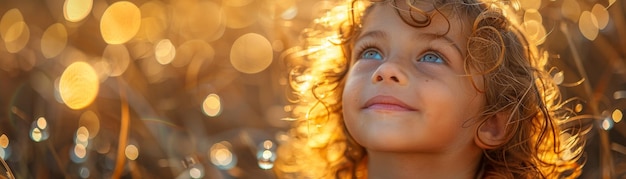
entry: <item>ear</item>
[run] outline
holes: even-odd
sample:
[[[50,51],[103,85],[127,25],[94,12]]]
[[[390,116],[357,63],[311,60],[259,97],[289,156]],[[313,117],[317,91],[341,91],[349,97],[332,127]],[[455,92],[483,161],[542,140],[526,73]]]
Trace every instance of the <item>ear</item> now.
[[[479,124],[476,130],[476,134],[474,138],[475,142],[480,148],[485,149],[492,149],[497,147],[501,145],[507,141],[505,141],[506,133],[506,129],[508,121],[508,114],[504,112],[500,112],[488,119]]]

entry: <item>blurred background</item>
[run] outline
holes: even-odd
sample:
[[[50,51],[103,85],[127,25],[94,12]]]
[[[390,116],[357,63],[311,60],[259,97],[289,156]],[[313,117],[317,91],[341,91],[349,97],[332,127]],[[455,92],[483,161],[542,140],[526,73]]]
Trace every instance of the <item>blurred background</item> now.
[[[290,138],[286,133],[291,121],[287,75],[289,71],[284,62],[284,52],[299,44],[300,32],[326,11],[344,0],[163,0],[0,0],[0,157],[0,178],[275,178],[272,170],[276,147]],[[593,126],[587,137],[584,174],[580,178],[626,178],[626,125],[622,120],[622,111],[626,109],[626,3],[619,0],[512,0],[533,40],[540,42],[550,53],[553,79],[561,86],[565,100],[570,99],[565,106],[580,114],[583,122]]]

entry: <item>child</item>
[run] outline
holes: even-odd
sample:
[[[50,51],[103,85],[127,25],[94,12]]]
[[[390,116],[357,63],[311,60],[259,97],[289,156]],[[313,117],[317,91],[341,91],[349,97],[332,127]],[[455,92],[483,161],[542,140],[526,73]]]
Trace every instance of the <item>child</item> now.
[[[578,162],[582,148],[581,131],[562,128],[571,114],[562,108],[558,89],[545,69],[547,55],[539,51],[534,43],[527,38],[515,18],[510,2],[470,0],[401,0],[362,2],[357,0],[331,10],[326,16],[316,20],[314,28],[305,30],[305,50],[294,54],[290,82],[297,98],[293,113],[298,119],[290,133],[293,137],[279,148],[275,171],[279,178],[574,178],[580,174],[581,166]]]

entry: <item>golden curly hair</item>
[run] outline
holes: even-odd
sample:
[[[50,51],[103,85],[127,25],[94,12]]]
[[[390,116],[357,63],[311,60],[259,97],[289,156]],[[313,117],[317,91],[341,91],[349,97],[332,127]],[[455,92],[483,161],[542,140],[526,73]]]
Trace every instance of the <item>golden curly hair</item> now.
[[[564,108],[559,89],[550,76],[547,64],[548,57],[546,52],[540,50],[537,43],[525,33],[525,28],[517,19],[520,15],[515,8],[520,6],[515,1],[479,0],[432,0],[434,10],[424,10],[415,5],[416,1],[424,2],[424,0],[397,0],[372,2],[355,0],[350,0],[328,11],[325,15],[315,20],[312,27],[304,30],[303,35],[304,44],[286,52],[288,66],[291,70],[289,76],[290,86],[293,91],[293,104],[294,126],[289,132],[292,137],[278,148],[278,156],[274,170],[279,178],[366,178],[366,166],[367,154],[364,149],[351,138],[343,123],[341,100],[346,77],[349,70],[354,37],[359,36],[362,19],[366,18],[369,8],[378,3],[406,3],[408,9],[397,9],[398,14],[404,22],[416,28],[424,27],[430,25],[430,15],[435,11],[446,15],[449,23],[452,16],[461,20],[471,31],[467,44],[467,54],[464,60],[466,75],[482,75],[485,86],[474,86],[486,96],[486,106],[478,117],[467,124],[480,124],[500,112],[506,112],[509,118],[506,128],[506,143],[483,151],[481,173],[483,178],[574,178],[580,175],[582,168],[581,156],[584,145],[583,135],[588,129],[582,128],[574,113]]]

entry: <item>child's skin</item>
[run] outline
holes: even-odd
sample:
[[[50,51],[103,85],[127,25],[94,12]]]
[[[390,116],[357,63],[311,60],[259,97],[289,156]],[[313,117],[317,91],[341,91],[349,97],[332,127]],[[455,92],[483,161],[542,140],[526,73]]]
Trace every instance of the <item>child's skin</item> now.
[[[437,12],[433,15],[431,24],[422,28],[415,28],[403,22],[392,3],[377,3],[364,18],[363,27],[357,38],[351,55],[353,63],[348,75],[343,96],[343,108],[344,120],[349,133],[367,152],[367,169],[369,178],[413,178],[417,176],[421,178],[476,178],[479,172],[482,150],[501,143],[506,118],[501,114],[481,125],[475,121],[478,115],[485,105],[485,96],[475,88],[469,78],[473,78],[476,87],[483,87],[482,76],[467,76],[464,67],[467,40],[470,33],[470,22],[464,22],[456,16],[445,14],[449,21]]]

